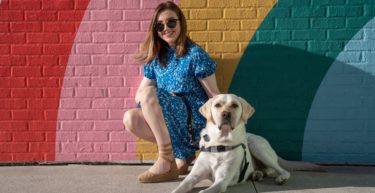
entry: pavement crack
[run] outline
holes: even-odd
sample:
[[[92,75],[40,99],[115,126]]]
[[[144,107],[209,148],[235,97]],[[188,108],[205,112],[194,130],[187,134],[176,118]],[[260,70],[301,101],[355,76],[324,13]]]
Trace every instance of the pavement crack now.
[[[251,183],[252,183],[254,188],[256,192],[256,193],[260,193],[259,192],[254,181],[251,181]]]

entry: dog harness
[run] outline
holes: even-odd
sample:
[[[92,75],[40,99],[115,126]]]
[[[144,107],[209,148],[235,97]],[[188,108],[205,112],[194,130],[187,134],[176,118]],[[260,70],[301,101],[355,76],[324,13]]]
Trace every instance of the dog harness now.
[[[244,157],[241,165],[243,165],[242,169],[240,169],[240,175],[238,180],[237,183],[239,183],[243,181],[247,170],[249,165],[249,162],[246,157],[246,147],[243,143],[232,146],[226,146],[222,145],[216,146],[212,146],[206,147],[202,146],[200,149],[201,152],[206,152],[217,153],[229,151],[236,149],[238,147],[242,147],[244,151]],[[206,135],[204,137],[206,141],[206,136],[209,137]]]

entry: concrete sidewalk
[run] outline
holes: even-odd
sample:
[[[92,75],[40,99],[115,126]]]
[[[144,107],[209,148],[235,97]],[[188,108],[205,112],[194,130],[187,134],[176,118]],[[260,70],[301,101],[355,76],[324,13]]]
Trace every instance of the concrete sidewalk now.
[[[177,186],[180,181],[152,184],[142,184],[137,182],[137,175],[151,166],[125,165],[65,165],[63,166],[4,166],[0,167],[0,193],[168,193]],[[310,193],[375,193],[375,167],[329,167],[329,171],[324,173],[318,172],[292,172],[292,177],[285,185],[281,186],[275,185],[272,179],[267,178],[261,182],[254,183],[250,181],[244,184],[230,187],[227,192],[230,193],[254,193],[258,192],[281,193],[297,193],[297,192]],[[210,181],[203,181],[192,191],[196,193],[210,185]],[[180,176],[181,181],[184,176]]]

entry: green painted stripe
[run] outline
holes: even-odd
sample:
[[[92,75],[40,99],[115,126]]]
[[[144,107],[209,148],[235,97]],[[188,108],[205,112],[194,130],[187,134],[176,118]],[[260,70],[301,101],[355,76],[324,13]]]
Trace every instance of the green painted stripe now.
[[[241,59],[230,85],[229,92],[237,94],[248,100],[256,109],[254,116],[249,120],[248,131],[265,136],[271,143],[279,154],[287,159],[300,160],[302,156],[302,149],[305,125],[312,102],[322,80],[337,56],[343,49],[346,44],[375,14],[374,1],[365,1],[361,4],[343,4],[342,0],[318,1],[302,0],[280,0],[264,21],[250,42]]]

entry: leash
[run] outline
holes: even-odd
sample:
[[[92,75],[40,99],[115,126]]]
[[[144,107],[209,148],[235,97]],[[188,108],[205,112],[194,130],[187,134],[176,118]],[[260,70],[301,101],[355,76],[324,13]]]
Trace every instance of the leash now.
[[[243,143],[232,146],[225,146],[221,145],[217,146],[212,146],[206,147],[202,146],[200,149],[201,152],[208,152],[217,153],[229,151],[236,149],[236,148],[241,146],[243,148],[244,152],[244,157],[241,165],[243,165],[243,167],[244,168],[240,169],[240,175],[238,180],[237,183],[239,183],[243,181],[247,170],[250,162],[247,160],[246,155],[246,147]],[[206,136],[205,134],[204,138]]]
[[[188,134],[190,138],[190,144],[192,147],[196,147],[196,146],[199,142],[200,141],[195,139],[195,134],[193,126],[193,120],[194,122],[192,115],[192,111],[190,107],[189,102],[185,96],[183,94],[179,93],[172,93],[173,95],[178,97],[181,98],[185,105],[187,109],[188,113],[188,118],[187,116],[188,124]]]

